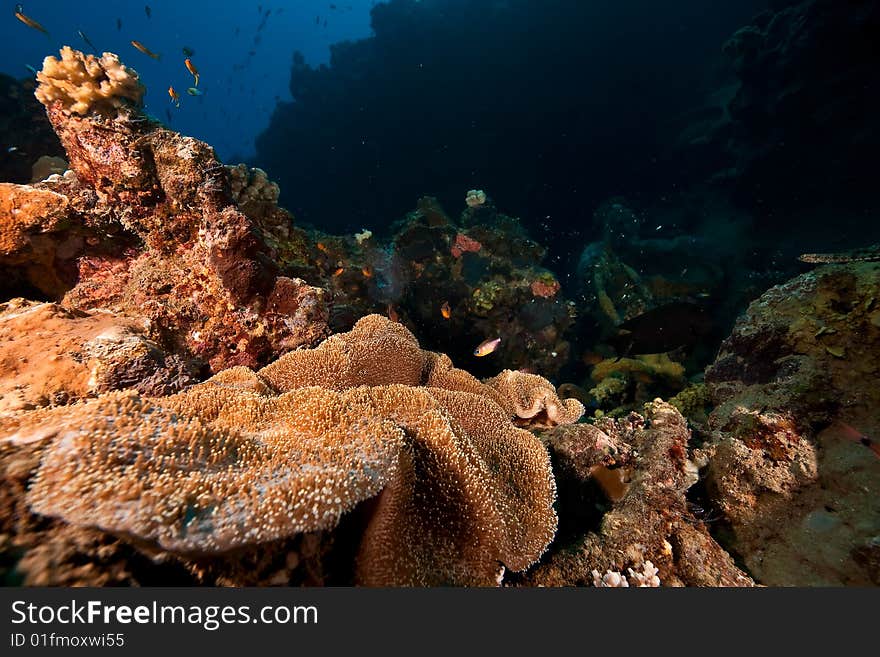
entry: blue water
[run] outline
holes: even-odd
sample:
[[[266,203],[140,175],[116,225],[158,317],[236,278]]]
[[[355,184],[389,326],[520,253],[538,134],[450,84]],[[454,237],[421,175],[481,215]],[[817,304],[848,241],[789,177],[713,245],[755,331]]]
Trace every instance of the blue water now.
[[[329,44],[342,40],[362,38],[370,34],[369,11],[375,0],[342,0],[333,11],[325,0],[289,0],[285,2],[229,2],[221,0],[154,0],[148,3],[134,2],[31,0],[23,3],[24,13],[42,24],[51,33],[49,38],[14,18],[15,3],[6,3],[0,23],[0,71],[20,78],[30,75],[25,65],[40,69],[44,56],[56,54],[63,44],[87,51],[92,50],[76,33],[80,29],[100,52],[109,51],[119,54],[124,63],[137,70],[148,91],[145,101],[148,112],[167,123],[166,108],[172,111],[172,128],[211,143],[223,160],[248,158],[254,154],[254,137],[265,128],[277,98],[290,99],[289,83],[293,51],[301,51],[312,66],[329,61]],[[201,74],[202,97],[190,97],[185,93],[194,80],[183,64],[182,47],[186,46],[196,51],[192,59]],[[133,48],[129,41],[137,39],[162,58],[157,62]],[[172,106],[167,91],[172,84],[182,97],[180,110]],[[267,10],[272,10],[259,34],[262,42],[255,45],[254,38]],[[148,19],[145,8],[148,4],[152,14]],[[117,30],[117,17],[123,25]]]

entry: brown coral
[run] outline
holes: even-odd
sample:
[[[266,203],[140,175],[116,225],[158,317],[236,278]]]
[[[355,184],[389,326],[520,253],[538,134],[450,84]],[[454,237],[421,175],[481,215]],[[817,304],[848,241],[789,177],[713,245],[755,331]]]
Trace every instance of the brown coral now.
[[[35,511],[157,544],[178,554],[212,553],[335,526],[342,513],[382,490],[365,531],[358,560],[358,580],[369,585],[494,584],[501,564],[518,571],[536,561],[554,535],[557,520],[553,508],[555,486],[546,451],[530,433],[511,424],[511,409],[547,404],[549,385],[535,377],[525,386],[488,387],[455,367],[444,356],[420,350],[414,337],[403,327],[377,315],[360,320],[351,333],[332,337],[316,349],[293,352],[258,373],[236,367],[175,396],[146,400],[130,392],[109,394],[59,413],[39,411],[2,420],[0,434],[17,445],[51,439],[28,496]],[[542,402],[496,402],[513,389],[538,393]]]
[[[543,413],[552,425],[567,424],[577,421],[583,414],[585,409],[583,404],[575,399],[560,400],[554,388],[542,377],[517,371],[506,370],[485,383],[500,393],[501,397],[506,403],[511,414],[524,419],[532,419]]]
[[[121,318],[109,312],[73,312],[51,303],[38,303],[15,299],[0,305],[0,413],[66,403],[112,390],[135,387],[140,391],[158,394],[174,391],[191,382],[194,374],[182,362],[166,356],[158,346],[145,337],[145,327],[130,319]]]
[[[62,517],[72,524],[93,526],[155,542],[167,550],[186,553],[217,552],[336,525],[342,512],[379,491],[392,473],[401,431],[390,422],[361,413],[352,416],[346,412],[357,401],[326,390],[310,389],[273,398],[250,370],[234,368],[179,396],[150,402],[129,393],[114,393],[76,409],[76,429],[63,429],[48,451],[30,491],[30,501],[36,512]]]

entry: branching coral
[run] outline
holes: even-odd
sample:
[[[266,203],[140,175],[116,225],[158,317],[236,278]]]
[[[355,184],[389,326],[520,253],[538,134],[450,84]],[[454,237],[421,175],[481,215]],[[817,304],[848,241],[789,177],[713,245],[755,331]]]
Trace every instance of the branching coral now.
[[[402,326],[376,315],[362,319],[350,333],[333,336],[316,349],[295,351],[257,373],[245,368],[232,368],[178,395],[147,400],[131,393],[113,393],[57,413],[42,411],[5,419],[0,434],[15,445],[51,439],[28,497],[37,512],[156,544],[177,554],[215,553],[336,525],[342,513],[382,490],[365,531],[358,559],[358,581],[369,585],[495,584],[500,563],[515,571],[524,569],[539,557],[556,533],[555,485],[547,453],[535,436],[511,423],[512,415],[543,409],[558,423],[577,420],[577,405],[559,401],[548,382],[536,376],[509,372],[487,386],[453,366],[446,356],[420,350],[414,337]]]
[[[645,588],[655,588],[660,586],[660,580],[658,576],[658,569],[653,565],[651,561],[646,561],[643,565],[642,570],[638,571],[631,568],[627,569],[631,578],[628,579],[618,571],[609,570],[602,576],[597,569],[592,570],[591,573],[594,586],[602,588],[626,588],[630,587],[629,580],[634,581],[636,587]]]
[[[75,50],[65,45],[60,51],[61,59],[46,56],[42,69],[37,75],[38,85],[35,94],[39,101],[48,106],[59,100],[65,110],[84,116],[94,109],[118,108],[128,101],[140,107],[145,90],[139,81],[137,72],[123,65],[114,53],[105,53],[99,58]]]

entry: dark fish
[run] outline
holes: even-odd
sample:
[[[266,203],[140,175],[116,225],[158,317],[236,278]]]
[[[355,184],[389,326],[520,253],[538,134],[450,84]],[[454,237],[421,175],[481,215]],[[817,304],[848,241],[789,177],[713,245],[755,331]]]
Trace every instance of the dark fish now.
[[[187,58],[191,58],[195,54],[194,50],[186,46],[185,45],[182,49],[182,51],[183,55]]]
[[[166,108],[166,110],[165,110],[168,123],[170,124],[172,121],[172,115],[170,111],[170,109]]]
[[[674,302],[655,308],[624,322],[618,326],[618,334],[608,341],[617,351],[621,357],[636,354],[646,354],[665,353],[681,347],[690,348],[712,331],[713,323],[704,306],[688,302]]]
[[[121,31],[122,27],[122,22],[121,18],[117,18],[117,30],[120,31]]]
[[[77,33],[80,37],[88,46],[94,50],[98,50],[97,49],[87,36],[86,36],[82,30],[78,30]]]
[[[146,5],[145,8],[145,13],[148,19],[152,17],[151,16],[152,11],[149,5]]]
[[[802,262],[813,264],[843,264],[855,262],[865,262],[880,261],[880,244],[876,244],[868,247],[843,253],[812,253],[800,255],[798,259]]]

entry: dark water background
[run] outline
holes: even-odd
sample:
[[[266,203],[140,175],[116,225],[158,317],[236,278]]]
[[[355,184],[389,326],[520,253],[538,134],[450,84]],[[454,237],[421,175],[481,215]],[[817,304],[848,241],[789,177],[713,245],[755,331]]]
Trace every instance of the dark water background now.
[[[165,110],[171,106],[166,90],[172,83],[183,96],[183,107],[173,112],[172,127],[212,144],[224,160],[239,159],[253,155],[255,136],[265,128],[277,98],[289,99],[290,63],[294,49],[302,52],[310,64],[319,65],[328,61],[330,43],[369,36],[369,10],[374,0],[346,0],[333,11],[325,0],[300,0],[281,2],[231,2],[219,0],[154,0],[147,2],[124,0],[113,3],[85,0],[64,3],[59,0],[30,0],[22,3],[26,14],[41,23],[50,32],[50,39],[17,21],[13,15],[16,2],[3,2],[0,24],[0,72],[17,77],[28,76],[27,64],[39,69],[45,56],[55,54],[65,44],[90,53],[91,49],[76,32],[80,29],[101,53],[106,50],[119,54],[125,63],[138,71],[148,89],[147,111],[165,121]],[[192,48],[206,96],[192,99],[183,94],[193,80],[183,65],[182,46]],[[133,48],[129,42],[136,39],[163,57],[158,63]],[[263,28],[259,29],[267,10],[271,10]],[[121,20],[122,29],[117,29],[117,19]]]
[[[382,234],[424,195],[436,196],[452,215],[460,211],[467,189],[483,188],[504,212],[521,218],[533,237],[551,250],[546,264],[564,279],[575,271],[583,246],[599,238],[604,227],[594,213],[608,199],[621,199],[637,220],[636,238],[697,237],[695,249],[736,256],[752,268],[789,271],[798,252],[853,249],[879,240],[874,188],[877,132],[870,117],[876,109],[876,17],[848,24],[878,10],[874,2],[850,2],[819,36],[784,23],[777,31],[792,31],[780,51],[744,57],[724,44],[743,26],[765,31],[758,12],[800,4],[828,10],[828,0],[801,3],[782,0],[677,0],[665,3],[642,0],[415,0],[320,2],[149,2],[119,2],[109,12],[105,2],[24,2],[24,10],[51,31],[49,38],[17,22],[10,11],[0,23],[0,70],[19,77],[65,43],[86,49],[76,30],[82,30],[99,49],[114,51],[139,72],[148,89],[147,110],[174,128],[212,143],[223,160],[263,167],[282,188],[281,201],[300,221],[333,232],[352,232],[365,227]],[[193,48],[205,96],[190,99],[184,91],[193,81],[183,65],[182,47]],[[130,47],[135,38],[164,57],[157,62]],[[166,95],[170,83],[184,96],[181,109],[172,108]]]

